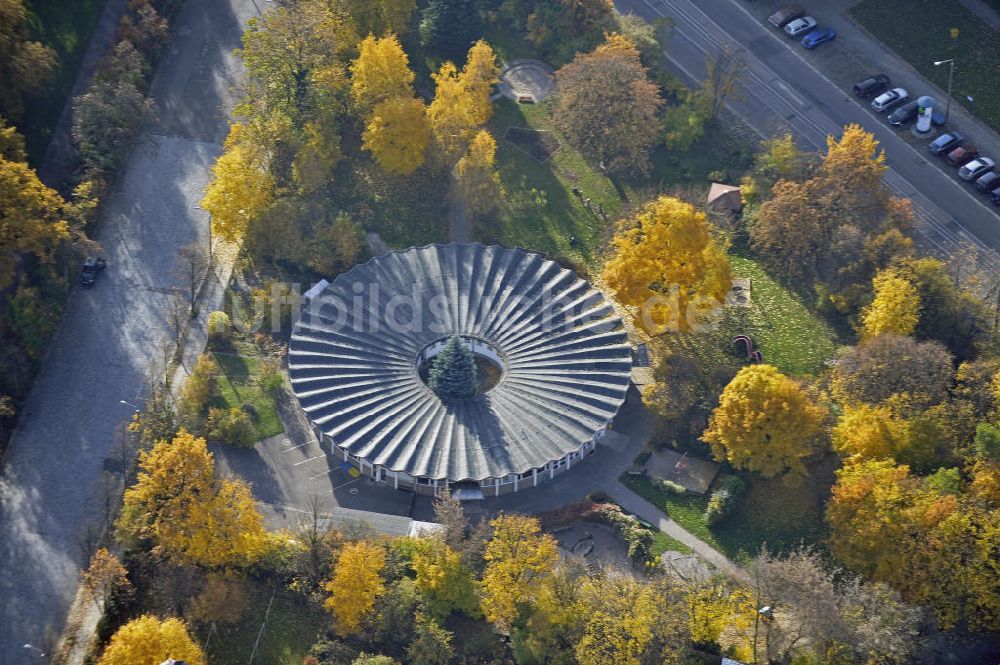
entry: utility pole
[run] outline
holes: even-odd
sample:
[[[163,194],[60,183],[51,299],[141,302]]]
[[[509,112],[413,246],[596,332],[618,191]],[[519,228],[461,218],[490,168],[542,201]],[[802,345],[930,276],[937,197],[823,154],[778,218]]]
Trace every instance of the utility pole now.
[[[949,77],[946,104],[945,121],[947,124],[950,114],[950,105],[953,87],[953,77],[955,64],[954,59],[948,59],[946,60],[936,61],[932,64],[939,66],[943,64],[949,64]]]

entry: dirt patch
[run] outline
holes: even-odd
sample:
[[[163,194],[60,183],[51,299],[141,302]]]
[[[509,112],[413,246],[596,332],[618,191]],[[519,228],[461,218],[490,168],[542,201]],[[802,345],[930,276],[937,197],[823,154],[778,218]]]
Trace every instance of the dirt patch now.
[[[516,127],[509,127],[503,137],[522,150],[530,157],[541,163],[547,161],[560,147],[559,141],[548,131]]]

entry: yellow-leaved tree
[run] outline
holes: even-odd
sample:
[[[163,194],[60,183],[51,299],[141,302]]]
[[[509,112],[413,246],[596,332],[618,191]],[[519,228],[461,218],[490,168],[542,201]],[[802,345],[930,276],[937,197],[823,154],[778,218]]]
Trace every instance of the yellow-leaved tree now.
[[[65,203],[58,193],[43,184],[32,169],[25,163],[9,160],[0,155],[0,258],[0,290],[6,289],[13,283],[19,263],[16,259],[19,254],[32,254],[46,264],[53,260],[53,253],[58,243],[69,236],[67,223],[63,218],[63,210]]]
[[[432,76],[435,83],[435,97],[428,106],[427,113],[435,143],[443,160],[449,165],[454,164],[461,155],[478,126],[479,110],[472,92],[464,83],[455,65],[446,61]]]
[[[381,546],[367,541],[360,541],[345,544],[341,549],[333,568],[333,577],[323,587],[331,594],[323,606],[333,615],[334,630],[341,636],[356,634],[360,629],[362,620],[372,613],[376,599],[386,590],[381,575],[385,562],[385,551]]]
[[[911,434],[908,422],[894,413],[890,405],[886,404],[874,406],[861,403],[845,405],[841,416],[833,430],[833,445],[842,456],[858,459],[879,459],[890,458],[909,444]]]
[[[614,253],[604,268],[603,278],[621,303],[633,309],[636,323],[652,334],[658,334],[670,330],[688,331],[696,325],[700,317],[723,302],[731,286],[730,264],[722,243],[713,237],[705,214],[696,210],[691,205],[673,197],[661,196],[624,222],[612,241]]]
[[[231,242],[236,242],[242,238],[250,221],[257,217],[274,198],[274,180],[268,171],[266,162],[248,142],[243,140],[244,125],[237,123],[232,126],[224,144],[224,151],[212,168],[213,180],[207,187],[200,206],[211,214],[212,231],[217,236]]]
[[[424,162],[426,148],[430,140],[430,131],[423,102],[415,97],[394,97],[376,105],[362,136],[364,149],[368,150],[382,169],[387,172],[407,176],[421,166]]]
[[[267,548],[268,537],[247,485],[241,480],[216,478],[213,458],[203,439],[182,430],[170,441],[159,441],[151,450],[140,453],[138,478],[135,484],[126,490],[122,511],[117,524],[118,536],[127,542],[152,541],[169,553],[191,563],[212,567],[247,565],[257,560]]]
[[[478,213],[486,213],[498,208],[501,196],[501,187],[498,173],[493,168],[496,146],[495,138],[484,128],[478,132],[470,143],[466,153],[455,166],[454,175],[459,191],[471,209]]]
[[[461,554],[448,546],[442,539],[426,538],[414,541],[415,550],[412,561],[413,569],[416,575],[415,584],[427,603],[428,610],[436,619],[445,620],[452,611],[456,610],[474,618],[480,615],[476,581],[471,570],[463,564]]]
[[[761,364],[743,367],[725,388],[701,439],[710,445],[717,460],[726,460],[736,468],[743,468],[758,472],[767,478],[785,472],[802,475],[806,473],[802,460],[812,452],[812,439],[818,432],[825,416],[825,410],[814,402],[798,382],[782,374],[773,366]]]
[[[377,104],[396,97],[413,97],[412,84],[415,75],[409,68],[408,57],[394,34],[379,39],[370,35],[358,43],[358,56],[350,64],[352,96],[361,108],[367,110],[374,108]]]
[[[752,643],[746,639],[747,632],[752,630],[756,611],[752,595],[747,589],[722,582],[712,582],[690,590],[687,596],[690,637],[694,643],[723,643],[734,650],[736,656],[749,661],[752,657]]]
[[[537,519],[520,515],[501,515],[490,522],[493,532],[492,538],[487,545],[484,558],[487,564],[482,579],[482,594],[481,607],[485,618],[505,631],[517,617],[520,606],[534,603],[542,581],[551,573],[558,560],[556,542],[550,535],[542,533]]]
[[[492,104],[490,97],[492,90],[492,86],[499,82],[499,76],[500,72],[493,49],[483,40],[478,40],[468,51],[466,62],[460,76],[461,83],[468,93],[468,98],[471,109],[471,118],[478,125],[484,125],[492,116]]]
[[[161,663],[167,658],[184,662],[188,665],[206,665],[206,658],[201,648],[191,638],[183,621],[175,618],[161,620],[154,616],[144,615],[127,623],[116,631],[98,662],[98,665],[151,665]]]
[[[890,270],[882,270],[873,279],[874,299],[862,314],[862,338],[869,339],[887,333],[901,335],[908,335],[914,332],[919,320],[920,296],[915,286],[907,279]]]
[[[575,649],[577,660],[581,665],[640,665],[642,656],[653,639],[653,631],[658,615],[657,602],[652,585],[639,583],[627,576],[608,576],[589,579],[583,583],[587,617],[583,633]]]

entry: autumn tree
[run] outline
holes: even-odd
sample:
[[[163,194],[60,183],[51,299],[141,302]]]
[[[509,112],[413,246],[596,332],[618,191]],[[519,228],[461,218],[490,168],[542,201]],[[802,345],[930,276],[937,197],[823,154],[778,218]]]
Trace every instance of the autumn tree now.
[[[919,319],[920,297],[912,283],[893,272],[886,270],[877,274],[873,280],[874,299],[862,314],[862,337],[870,339],[886,333],[901,335],[907,335],[913,332]]]
[[[39,42],[31,40],[27,11],[22,0],[4,0],[0,5],[0,114],[14,120],[20,119],[24,109],[24,96],[41,92],[56,70],[58,64],[56,54],[51,48]]]
[[[952,380],[952,357],[941,344],[934,342],[922,342],[903,336],[884,334],[853,347],[841,356],[834,366],[831,384],[834,396],[842,402],[862,402],[873,405],[880,404],[894,395],[904,395],[917,408],[924,408],[942,401]]]
[[[160,441],[151,450],[140,452],[138,477],[135,484],[126,490],[122,511],[117,524],[118,537],[130,543],[150,541],[184,561],[208,567],[241,566],[254,562],[262,555],[267,544],[267,536],[248,487],[242,480],[215,478],[214,457],[208,451],[205,441],[182,430],[170,441]]]
[[[894,458],[899,451],[907,447],[912,436],[908,422],[895,413],[890,405],[873,406],[862,403],[845,405],[841,416],[833,430],[833,443],[836,450],[843,456],[858,459],[877,459]]]
[[[128,572],[116,556],[112,554],[105,548],[100,548],[92,556],[86,570],[81,573],[84,587],[92,598],[100,601],[102,610],[109,611],[111,602],[116,595],[128,593],[131,589],[131,584],[128,578]]]
[[[459,611],[474,618],[479,615],[477,585],[472,572],[463,564],[460,552],[454,550],[441,539],[427,538],[417,541],[412,563],[416,586],[425,599],[429,611],[436,619],[443,620],[454,611]]]
[[[493,529],[493,535],[487,546],[484,558],[487,563],[482,579],[482,594],[481,607],[486,619],[504,629],[509,627],[516,618],[522,605],[534,603],[540,582],[550,574],[558,559],[556,541],[547,534],[542,533],[538,521],[534,518],[517,515],[501,515],[490,522]]]
[[[232,243],[241,240],[250,222],[264,210],[274,197],[274,180],[268,171],[266,160],[244,139],[246,126],[238,123],[232,126],[224,144],[223,153],[212,167],[213,178],[207,187],[200,203],[201,207],[211,214],[212,233]]]
[[[723,45],[715,52],[709,55],[706,60],[706,76],[701,85],[700,94],[706,99],[708,111],[708,120],[715,121],[721,112],[726,102],[734,97],[746,71],[746,64],[741,51],[729,45]]]
[[[371,34],[379,36],[390,34],[402,34],[408,31],[410,25],[410,21],[416,5],[416,0],[333,0],[332,5],[346,21],[350,23],[356,35],[367,35]]]
[[[701,439],[710,445],[716,459],[726,460],[735,467],[756,471],[768,478],[781,473],[806,474],[802,460],[812,452],[812,439],[818,433],[825,416],[825,410],[817,405],[797,382],[785,376],[772,366],[763,364],[744,367],[726,387],[721,395],[719,405],[711,415],[708,428]]]
[[[605,43],[590,53],[579,54],[568,64],[557,71],[554,94],[553,120],[569,141],[593,162],[603,164],[609,171],[621,173],[631,171],[647,172],[649,168],[649,151],[656,142],[660,131],[657,115],[662,104],[656,84],[651,81],[635,47],[623,37],[612,34]]]
[[[409,175],[424,163],[426,149],[430,141],[430,129],[423,102],[415,97],[394,97],[376,105],[362,136],[364,149],[369,151],[382,169],[389,173],[400,175]]]
[[[586,624],[575,650],[577,661],[582,665],[604,665],[610,663],[625,665],[639,665],[653,638],[653,630],[658,612],[657,601],[651,585],[639,583],[626,576],[608,576],[584,581],[584,595],[587,609]]]
[[[358,44],[358,56],[350,63],[351,83],[351,91],[355,100],[362,109],[370,109],[381,103],[394,98],[412,98],[413,94],[412,83],[415,75],[409,68],[409,59],[394,34],[380,39],[370,35]]]
[[[471,0],[429,0],[421,15],[420,30],[421,42],[433,52],[439,54],[445,58],[456,59],[462,56],[481,33],[481,21],[477,4]]]
[[[209,406],[209,402],[216,396],[217,379],[220,369],[212,354],[204,353],[199,355],[191,372],[182,388],[179,403],[179,411],[186,421],[194,425],[199,424]]]
[[[0,255],[4,256],[0,264],[0,289],[5,290],[13,283],[19,263],[18,255],[31,254],[44,263],[51,263],[54,259],[54,252],[60,241],[69,237],[69,227],[63,215],[65,203],[58,193],[44,185],[38,178],[34,170],[24,163],[0,157]]]
[[[151,615],[144,615],[127,623],[116,631],[98,661],[98,665],[148,665],[162,662],[164,658],[171,658],[192,665],[206,665],[207,661],[202,650],[190,636],[183,621],[175,618],[161,619]]]
[[[490,100],[491,87],[497,80],[498,72],[493,51],[485,42],[479,41],[471,48],[466,66],[460,71],[450,62],[443,63],[437,72],[432,74],[435,85],[435,96],[426,111],[438,151],[444,164],[450,167],[462,156],[481,125],[488,121],[492,113],[492,104]]]
[[[325,602],[325,607],[333,616],[334,629],[341,637],[355,634],[360,630],[362,620],[369,616],[375,605],[375,600],[386,590],[381,575],[385,562],[385,550],[378,545],[363,540],[343,545],[333,568],[333,578],[323,586],[331,595]]]
[[[454,657],[454,649],[452,645],[453,633],[443,628],[435,618],[418,613],[416,620],[416,625],[414,638],[407,649],[408,661],[414,665],[448,665]]]
[[[499,206],[502,193],[499,175],[494,168],[496,141],[487,130],[480,130],[470,142],[467,152],[456,164],[454,172],[456,184],[461,195],[472,210],[480,214],[484,214],[494,210]]]
[[[218,623],[223,624],[236,624],[242,619],[249,605],[249,585],[242,577],[224,573],[214,573],[207,576],[203,587],[196,597],[191,601],[191,605],[186,615],[190,620],[206,625]]]
[[[612,241],[614,252],[603,271],[604,280],[622,304],[636,309],[636,323],[653,334],[670,329],[685,331],[697,324],[700,317],[723,301],[731,286],[731,277],[729,261],[720,242],[713,237],[705,215],[679,199],[661,196],[624,222]]]

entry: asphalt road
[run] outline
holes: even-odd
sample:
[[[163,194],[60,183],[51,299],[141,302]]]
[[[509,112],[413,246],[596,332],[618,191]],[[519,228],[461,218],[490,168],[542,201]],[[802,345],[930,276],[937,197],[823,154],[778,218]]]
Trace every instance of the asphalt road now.
[[[89,524],[99,528],[103,511],[102,473],[119,468],[117,439],[132,410],[118,400],[140,401],[151,365],[158,361],[168,337],[167,309],[176,285],[172,273],[178,249],[192,240],[207,242],[207,216],[196,207],[227,129],[227,110],[232,102],[231,88],[241,74],[232,50],[238,46],[243,24],[257,12],[252,0],[189,1],[177,21],[171,52],[160,67],[152,92],[159,106],[159,121],[145,130],[104,209],[97,239],[104,245],[109,267],[91,290],[74,287],[67,310],[10,445],[0,481],[0,661],[6,665],[39,663],[38,652],[24,647],[27,642],[50,651],[53,637],[60,634],[78,582],[83,550],[80,543]]]
[[[963,244],[973,243],[992,259],[1000,245],[1000,209],[989,205],[984,198],[932,163],[930,154],[907,143],[878,116],[871,113],[864,104],[830,82],[813,64],[813,59],[822,58],[825,45],[810,53],[748,13],[741,5],[731,0],[616,0],[616,7],[651,20],[666,16],[675,23],[664,53],[672,67],[690,80],[704,80],[706,55],[716,51],[721,44],[729,44],[744,52],[749,69],[742,88],[728,106],[764,137],[791,131],[800,145],[814,149],[824,149],[827,135],[839,136],[843,126],[856,122],[872,132],[885,150],[890,168],[886,177],[887,185],[898,195],[912,199],[918,219],[918,228],[930,245],[948,255]]]

